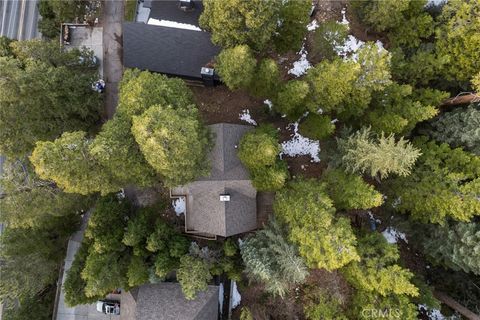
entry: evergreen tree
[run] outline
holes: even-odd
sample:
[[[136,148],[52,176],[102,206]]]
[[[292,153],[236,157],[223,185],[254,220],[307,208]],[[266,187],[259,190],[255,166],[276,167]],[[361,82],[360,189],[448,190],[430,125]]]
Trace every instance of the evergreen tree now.
[[[209,172],[207,159],[208,147],[210,140],[208,129],[203,126],[195,110],[174,109],[167,106],[156,105],[149,109],[140,116],[134,116],[132,128],[132,132],[147,162],[163,177],[163,181],[166,186],[172,187],[188,183],[194,180],[199,176],[205,175]]]
[[[374,136],[369,128],[363,128],[345,139],[338,139],[338,144],[342,154],[342,162],[347,171],[356,173],[365,174],[383,179],[387,178],[389,175],[394,174],[401,176],[408,176],[415,162],[421,153],[410,143],[402,137],[397,142],[392,133],[386,137],[383,133],[379,136]]]
[[[275,48],[281,53],[291,50],[299,50],[307,31],[306,26],[309,21],[309,15],[312,4],[309,0],[289,0],[287,1],[282,1],[279,14],[278,25],[274,38]]]
[[[273,191],[280,190],[284,186],[286,182],[289,177],[288,167],[285,161],[277,160],[273,165],[255,169],[251,170],[251,175],[252,183],[254,187],[257,191]]]
[[[279,113],[283,115],[287,115],[289,119],[298,119],[305,111],[305,102],[310,90],[307,82],[303,81],[295,80],[291,80],[280,86],[278,94],[273,98],[274,110]]]
[[[480,109],[474,105],[470,105],[467,109],[460,108],[450,112],[441,114],[441,116],[430,122],[431,129],[424,131],[434,139],[438,141],[447,143],[453,147],[465,147],[465,149],[477,155],[480,155]]]
[[[208,287],[208,283],[212,278],[209,270],[209,266],[207,262],[200,258],[195,257],[188,255],[184,255],[180,260],[180,265],[177,271],[177,279],[180,284],[185,297],[188,300],[192,300],[196,298],[197,293],[201,291],[205,291]]]
[[[366,320],[371,319],[375,311],[379,314],[380,310],[382,319],[391,320],[401,319],[404,320],[414,320],[418,319],[418,310],[416,305],[410,301],[408,297],[404,295],[391,295],[383,296],[370,291],[357,290],[352,299],[352,307],[350,311],[351,316],[356,319]]]
[[[266,98],[275,96],[277,94],[277,90],[280,84],[280,72],[276,63],[273,59],[263,59],[260,63],[257,71],[250,84],[249,92],[255,96],[260,97]]]
[[[419,296],[419,291],[411,282],[413,275],[409,270],[403,268],[397,264],[400,256],[396,245],[389,244],[381,234],[377,233],[371,233],[359,239],[357,249],[361,259],[360,261],[355,261],[343,268],[343,273],[349,283],[359,290],[376,293],[382,296],[395,295]]]
[[[424,251],[431,261],[436,264],[440,264],[454,270],[462,270],[467,273],[471,272],[480,276],[480,224],[472,222],[470,223],[457,223],[450,226],[435,226],[432,231],[424,234],[422,243]]]
[[[289,240],[298,245],[300,254],[310,268],[324,268],[330,271],[341,267],[353,261],[360,260],[355,248],[356,239],[348,219],[334,217],[335,210],[332,205],[332,201],[326,196],[324,185],[312,180],[299,180],[290,183],[287,187],[278,192],[274,204],[274,211],[277,218],[289,226]]]
[[[398,198],[397,210],[403,213],[409,213],[412,218],[425,222],[438,223],[444,223],[447,218],[467,222],[474,216],[480,214],[480,203],[478,199],[480,180],[480,162],[479,158],[458,148],[453,150],[446,144],[439,145],[432,141],[428,142],[424,137],[414,141],[416,146],[420,148],[422,154],[410,176],[397,178],[391,182],[390,190],[393,196]]]
[[[339,47],[344,44],[347,39],[349,27],[336,21],[327,21],[320,24],[318,28],[314,31],[313,36],[312,47],[309,51],[309,54],[314,57],[331,60],[339,56],[337,52]]]
[[[315,140],[320,140],[328,138],[335,130],[335,126],[332,122],[331,117],[324,115],[318,115],[313,113],[309,113],[302,121],[299,126],[299,131],[302,135]]]
[[[305,296],[306,302],[304,305],[304,312],[307,320],[311,320],[324,319],[347,320],[348,319],[344,313],[342,309],[342,304],[339,298],[329,293],[324,290],[320,290],[317,288],[309,288]]]
[[[234,90],[248,88],[253,79],[257,62],[253,54],[253,53],[247,45],[239,45],[229,49],[225,49],[218,55],[217,59],[216,70],[220,76],[222,81],[226,84],[229,89]]]
[[[335,206],[338,210],[363,209],[367,209],[380,206],[383,203],[382,194],[375,190],[374,186],[368,184],[360,177],[356,175],[346,173],[338,169],[333,169],[325,172],[322,177],[322,181],[325,181],[327,185],[327,191]]]
[[[281,150],[281,146],[278,142],[278,134],[272,126],[261,126],[243,135],[239,145],[238,156],[245,166],[250,169],[259,169],[266,166],[274,165]]]
[[[284,232],[279,224],[274,221],[270,221],[266,228],[257,232],[251,237],[246,240],[241,247],[241,253],[243,261],[245,265],[245,271],[252,280],[259,281],[265,284],[266,291],[274,295],[278,295],[283,297],[291,285],[302,283],[305,279],[308,273],[302,258],[298,256],[297,247],[287,242],[285,238]]]

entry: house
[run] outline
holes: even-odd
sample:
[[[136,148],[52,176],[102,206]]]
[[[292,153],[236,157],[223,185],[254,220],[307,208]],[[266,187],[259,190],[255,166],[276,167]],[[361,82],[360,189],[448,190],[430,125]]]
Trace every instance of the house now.
[[[120,320],[217,320],[219,312],[219,287],[215,286],[208,286],[207,290],[199,292],[195,300],[186,300],[178,283],[161,282],[163,283],[142,285],[127,292],[122,292],[121,297],[121,309]]]
[[[220,48],[212,44],[210,34],[200,29],[198,22],[199,17],[203,8],[201,1],[180,1],[145,1],[142,5],[142,10],[148,13],[142,13],[142,19],[147,23],[137,22],[124,22],[123,27],[123,62],[125,67],[151,71],[192,80],[199,80],[206,79],[213,82],[213,71],[210,67],[216,55],[220,52]]]
[[[215,136],[215,144],[210,154],[211,172],[209,176],[200,178],[196,181],[183,186],[177,187],[171,190],[171,197],[176,198],[184,197],[186,205],[185,216],[185,232],[209,238],[226,237],[254,230],[257,228],[257,212],[256,197],[257,193],[251,182],[249,174],[237,156],[237,148],[242,136],[253,128],[253,126],[221,123],[208,126]]]

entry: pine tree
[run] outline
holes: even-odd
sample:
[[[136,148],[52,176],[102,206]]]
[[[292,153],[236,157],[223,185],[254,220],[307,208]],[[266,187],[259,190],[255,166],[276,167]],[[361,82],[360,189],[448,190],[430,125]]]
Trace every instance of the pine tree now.
[[[347,171],[355,173],[365,174],[383,179],[387,178],[389,175],[394,174],[401,176],[408,176],[421,152],[410,143],[402,137],[397,142],[393,134],[386,136],[382,133],[380,136],[376,136],[371,132],[370,128],[363,128],[345,139],[338,139],[338,144],[342,154],[342,162]]]
[[[274,96],[277,94],[277,90],[280,84],[280,72],[277,63],[272,59],[263,59],[259,64],[256,72],[250,84],[249,92],[253,95],[258,97],[269,98]]]
[[[278,141],[278,134],[272,126],[261,126],[245,134],[240,141],[238,155],[243,164],[250,169],[259,169],[266,166],[274,165],[281,149],[281,147]]]
[[[257,232],[251,237],[246,240],[241,247],[241,253],[243,261],[245,265],[245,271],[252,280],[259,281],[265,284],[265,288],[269,293],[283,297],[291,285],[299,284],[303,282],[308,273],[306,267],[302,258],[298,256],[298,250],[295,245],[289,244],[285,238],[284,232],[279,224],[274,221],[270,221],[266,228]]]
[[[232,48],[225,49],[218,55],[217,59],[216,70],[227,87],[232,90],[243,89],[248,88],[253,79],[257,63],[252,51],[247,45],[240,45]]]
[[[309,15],[312,4],[309,0],[290,0],[286,1],[282,1],[281,8],[280,7],[277,31],[274,36],[274,43],[277,50],[281,53],[287,52],[289,50],[299,50],[307,31],[306,26],[309,21]]]
[[[307,82],[298,80],[293,80],[285,83],[280,86],[278,93],[273,99],[274,110],[279,113],[283,115],[287,115],[289,119],[298,119],[306,110],[305,106],[305,102],[310,90]]]
[[[206,290],[208,286],[208,282],[212,279],[212,275],[210,273],[208,263],[202,259],[188,255],[184,255],[180,260],[180,265],[177,271],[177,279],[180,284],[185,297],[187,300],[191,300],[195,299],[198,292]]]

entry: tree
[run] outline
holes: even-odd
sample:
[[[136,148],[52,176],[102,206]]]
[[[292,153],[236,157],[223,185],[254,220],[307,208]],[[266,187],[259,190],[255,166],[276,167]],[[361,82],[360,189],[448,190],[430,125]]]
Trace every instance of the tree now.
[[[257,62],[250,48],[246,45],[239,45],[232,48],[225,49],[218,55],[217,59],[216,70],[220,76],[222,81],[226,84],[229,89],[234,90],[248,88],[253,79]]]
[[[424,132],[437,141],[447,143],[453,147],[465,147],[465,149],[477,155],[480,155],[480,109],[474,105],[470,105],[467,109],[459,108],[454,110],[454,111],[441,114],[439,117],[430,122],[431,129],[425,130]]]
[[[332,60],[338,57],[338,47],[345,43],[347,39],[349,29],[347,25],[340,23],[336,21],[326,21],[321,23],[318,28],[314,31],[313,36],[312,47],[308,53],[313,56],[324,59]]]
[[[420,148],[422,154],[410,176],[397,178],[391,182],[390,189],[392,196],[400,200],[395,209],[403,213],[409,213],[412,218],[424,222],[438,223],[443,224],[448,217],[460,221],[467,222],[480,212],[480,203],[477,198],[479,193],[480,169],[480,159],[473,155],[458,148],[453,150],[446,144],[437,144],[433,141],[428,142],[424,136],[414,141],[416,147]]]
[[[223,47],[232,47],[238,45],[248,45],[257,50],[264,50],[270,41],[277,27],[277,22],[279,18],[279,12],[281,5],[275,0],[256,0],[248,1],[234,0],[222,1],[208,0],[203,3],[204,8],[199,21],[201,27],[212,33],[212,42]]]
[[[127,272],[128,284],[130,287],[134,287],[142,285],[148,283],[150,274],[148,265],[145,260],[141,257],[137,256],[132,256],[128,268]]]
[[[249,90],[252,95],[259,97],[272,97],[276,95],[278,88],[280,84],[280,72],[276,63],[273,59],[263,59],[260,63],[256,72],[255,75],[250,82],[250,86]]]
[[[373,292],[359,290],[353,295],[351,312],[352,318],[364,320],[371,319],[373,314],[381,312],[382,319],[393,320],[397,319],[414,320],[418,319],[418,310],[416,305],[410,302],[410,299],[404,295],[391,295],[385,296],[379,295]]]
[[[210,137],[208,129],[204,127],[199,118],[196,110],[173,109],[172,107],[156,105],[151,107],[140,116],[134,116],[132,128],[132,132],[147,162],[163,177],[163,181],[166,186],[172,187],[188,183],[194,180],[199,176],[205,175],[209,172],[208,167],[207,155],[209,148]]]
[[[289,177],[288,167],[285,161],[277,160],[273,165],[251,170],[252,183],[254,187],[257,191],[273,191],[280,190],[284,186],[286,182]]]
[[[342,162],[347,171],[362,174],[366,173],[373,177],[378,177],[382,179],[386,178],[393,173],[400,176],[408,176],[416,160],[421,154],[419,150],[402,137],[397,142],[392,133],[386,137],[383,133],[379,136],[374,136],[369,128],[363,128],[345,139],[338,139],[338,144],[342,154]]]
[[[360,74],[356,83],[356,87],[368,90],[369,92],[382,90],[392,83],[390,71],[390,62],[391,56],[389,52],[382,47],[377,44],[379,43],[367,42],[363,47],[358,50],[357,55],[358,55],[357,60],[360,65]]]
[[[35,166],[35,171],[39,177],[45,180],[52,180],[67,193],[77,193],[85,195],[99,191],[103,194],[118,191],[122,187],[114,177],[106,170],[89,154],[89,150],[92,140],[86,138],[86,132],[69,132],[65,133],[59,138],[52,142],[48,141],[44,142],[38,141],[35,149],[30,157],[30,161]]]
[[[324,185],[312,180],[296,180],[277,193],[274,205],[275,216],[289,227],[289,238],[293,243],[298,245],[300,254],[305,260],[308,266],[312,268],[324,268],[330,271],[341,267],[359,258],[355,248],[356,239],[349,222],[346,218],[335,218],[332,202],[325,193]]]
[[[360,71],[360,66],[352,60],[342,60],[338,58],[331,61],[322,61],[314,67],[309,69],[305,78],[310,86],[310,95],[307,104],[309,111],[313,112],[317,112],[320,106],[327,113],[332,111],[341,112],[342,108],[341,104],[353,89],[356,80]],[[341,73],[341,77],[337,76]]]
[[[345,320],[349,319],[345,316],[340,299],[334,295],[330,294],[324,290],[316,288],[309,288],[305,295],[305,299],[307,300],[304,304],[304,312],[307,319],[311,320],[322,319],[328,319]]]
[[[198,292],[206,290],[208,286],[208,282],[212,279],[209,269],[208,263],[202,259],[188,255],[184,255],[180,260],[180,265],[177,271],[177,279],[180,284],[185,297],[187,300],[191,300],[195,299]]]
[[[480,72],[474,76],[471,81],[472,83],[473,88],[478,94],[480,91]]]
[[[423,233],[422,246],[425,253],[433,263],[442,265],[454,270],[462,270],[467,273],[471,272],[480,276],[480,265],[478,262],[480,259],[480,224],[472,222],[470,223],[458,223],[448,226],[435,226],[427,233]],[[442,242],[437,240],[442,238]]]
[[[243,261],[245,265],[245,271],[250,278],[255,281],[259,281],[265,284],[266,291],[274,295],[284,296],[290,286],[302,283],[305,279],[308,273],[306,267],[302,258],[298,256],[298,252],[297,248],[286,240],[284,231],[278,223],[272,220],[268,224],[265,229],[258,231],[251,237],[246,240],[241,247],[241,253]]]
[[[243,136],[239,144],[238,157],[245,166],[250,169],[259,169],[266,166],[270,166],[276,163],[278,155],[281,150],[281,146],[278,142],[278,134],[272,126],[261,126],[247,133]]]
[[[5,36],[0,36],[0,57],[14,56],[11,48],[10,45],[13,41],[12,39],[8,38]]]
[[[306,26],[309,21],[309,15],[312,4],[309,0],[290,0],[282,2],[280,9],[277,30],[274,37],[275,48],[281,53],[286,52],[289,50],[297,50],[300,48],[306,33]]]
[[[480,69],[480,53],[478,49],[480,45],[480,36],[478,33],[480,26],[480,21],[477,19],[480,14],[480,4],[476,1],[466,1],[454,0],[446,3],[443,7],[441,16],[439,18],[440,26],[436,29],[437,47],[439,54],[450,57],[449,63],[445,65],[444,74],[448,79],[460,82],[468,82]]]
[[[305,106],[305,102],[310,90],[308,83],[304,81],[292,80],[280,86],[278,94],[273,98],[274,106],[275,111],[284,115],[286,115],[291,119],[296,119],[303,114],[306,109]]]
[[[319,115],[311,113],[299,124],[299,131],[302,135],[315,140],[320,140],[325,139],[332,135],[335,129],[335,125],[332,122],[331,117],[324,115]]]
[[[390,295],[406,295],[414,297],[419,295],[419,291],[411,282],[413,275],[409,270],[403,268],[396,263],[400,257],[397,247],[393,244],[389,244],[380,233],[371,233],[359,239],[357,249],[362,260],[355,261],[344,267],[342,271],[347,281],[359,290],[376,293],[384,297]]]
[[[61,65],[55,66],[33,57],[23,61],[18,58],[0,57],[0,78],[5,79],[0,84],[0,151],[4,154],[11,157],[22,156],[32,150],[36,141],[56,139],[61,133],[68,131],[89,129],[99,118],[101,97],[91,89],[91,84],[94,79],[95,71],[91,69],[88,73],[85,68],[78,68],[80,54],[65,53],[64,60],[70,61],[72,66]],[[39,42],[31,42],[30,44],[42,52],[44,45],[33,45]],[[53,48],[53,45],[46,45],[47,48]]]
[[[344,171],[337,169],[333,169],[325,172],[322,176],[322,181],[326,182],[327,186],[327,191],[335,206],[339,210],[362,209],[367,209],[379,206],[383,204],[383,198],[381,193],[375,190],[374,186],[366,183],[362,178],[357,175],[345,173]]]

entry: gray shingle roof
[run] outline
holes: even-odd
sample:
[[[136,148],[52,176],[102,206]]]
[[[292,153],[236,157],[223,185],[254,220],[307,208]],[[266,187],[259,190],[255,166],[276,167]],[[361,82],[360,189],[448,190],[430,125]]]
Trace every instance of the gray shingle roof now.
[[[218,300],[219,290],[217,286],[208,286],[207,291],[199,292],[196,299],[192,300],[186,300],[178,283],[165,283],[143,285],[137,288],[136,296],[128,292],[122,293],[121,310],[121,320],[218,320]],[[130,310],[134,310],[133,314]]]
[[[237,156],[237,147],[242,136],[254,127],[243,125],[222,123],[209,126],[215,137],[215,145],[210,154],[210,159],[212,167],[211,174],[185,186],[177,187],[172,190],[172,195],[186,195],[187,199],[186,216],[186,225],[187,231],[193,231],[226,237],[250,231],[257,228],[256,191],[252,185],[247,171],[243,166]],[[230,194],[230,201],[224,202],[220,201],[220,194]]]
[[[194,6],[193,10],[186,10],[186,11],[179,9],[180,0],[152,0],[150,7],[151,9],[150,14],[150,18],[161,20],[166,20],[189,24],[199,26],[199,18],[203,10],[203,5],[202,1],[193,0],[193,6]]]
[[[220,48],[212,44],[210,38],[210,34],[206,32],[151,25],[141,23],[125,22],[123,25],[123,62],[125,67],[152,71],[177,76],[196,79],[201,79],[201,68],[209,64],[219,52]]]

